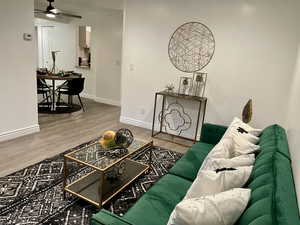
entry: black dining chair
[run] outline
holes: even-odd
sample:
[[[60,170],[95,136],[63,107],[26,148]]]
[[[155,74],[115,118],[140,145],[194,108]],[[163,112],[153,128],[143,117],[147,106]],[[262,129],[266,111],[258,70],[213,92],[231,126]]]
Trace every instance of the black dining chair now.
[[[58,91],[60,89],[68,89],[68,84],[67,86],[68,81],[65,81],[65,82],[57,87]],[[73,71],[72,76],[79,78],[83,77],[82,76],[82,74],[80,73],[74,72]]]
[[[76,79],[69,80],[66,85],[67,85],[66,89],[59,89],[58,92],[58,104],[60,101],[61,95],[68,95],[68,104],[72,105],[73,103],[73,98],[71,98],[75,95],[77,95],[81,106],[84,112],[85,110],[82,101],[80,97],[80,93],[82,92],[84,88],[84,84],[85,78],[74,78]]]
[[[41,94],[43,96],[43,100],[38,104],[42,104],[45,100],[46,101],[48,106],[50,106],[49,98],[51,98],[50,92],[50,88],[45,81],[45,80],[38,78],[37,79],[37,94]]]

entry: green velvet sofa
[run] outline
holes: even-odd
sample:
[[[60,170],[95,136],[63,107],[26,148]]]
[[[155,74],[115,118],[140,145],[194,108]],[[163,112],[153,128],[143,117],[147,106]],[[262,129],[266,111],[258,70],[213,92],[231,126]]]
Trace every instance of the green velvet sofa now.
[[[260,151],[256,154],[256,159],[253,171],[249,180],[246,186],[252,190],[251,199],[246,209],[235,225],[300,225],[299,213],[291,165],[291,161],[286,134],[284,129],[277,125],[272,125],[263,130],[261,135],[259,144],[261,147]],[[206,156],[223,135],[227,127],[209,124],[204,124],[202,130],[200,142],[194,144],[180,160],[174,165],[172,169],[147,191],[127,213],[122,218],[105,210],[100,211],[92,217],[91,224],[94,225],[166,225],[170,214],[174,208],[183,198],[195,178],[200,167]]]

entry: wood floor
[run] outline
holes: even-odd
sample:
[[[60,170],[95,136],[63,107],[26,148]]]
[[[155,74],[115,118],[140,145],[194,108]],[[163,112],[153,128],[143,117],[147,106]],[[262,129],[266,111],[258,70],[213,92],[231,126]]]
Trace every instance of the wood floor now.
[[[0,143],[0,176],[4,176],[62,152],[101,135],[102,132],[108,129],[115,130],[122,127],[127,127],[132,130],[136,138],[147,140],[151,139],[151,131],[146,129],[123,124],[119,122],[120,111],[119,107],[98,103],[83,98],[85,104],[86,112],[79,112],[72,114],[62,114],[58,115],[42,114],[39,115],[40,132]],[[154,139],[154,144],[174,151],[185,152],[188,148],[182,146],[158,139]]]

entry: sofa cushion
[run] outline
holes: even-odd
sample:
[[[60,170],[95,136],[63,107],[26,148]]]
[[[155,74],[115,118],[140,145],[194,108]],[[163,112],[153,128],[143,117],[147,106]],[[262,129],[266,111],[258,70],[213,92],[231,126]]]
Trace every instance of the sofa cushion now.
[[[250,198],[251,193],[250,189],[235,188],[230,190],[211,195],[208,195],[196,198],[186,199],[177,204],[174,210],[171,215],[167,225],[233,225],[238,219],[243,212],[247,205]]]
[[[284,129],[278,125],[273,125],[264,129],[262,134],[261,135],[259,144],[263,150],[264,152],[271,151],[271,152],[276,151],[288,158],[290,160],[291,160],[287,139],[286,133]]]
[[[199,143],[194,144],[178,162],[173,166],[169,172],[171,174],[176,175],[189,180],[192,181],[196,178],[198,171],[200,168],[205,158],[214,146],[214,145],[201,142],[197,142]]]
[[[140,198],[138,202],[132,207],[130,209],[124,216],[126,220],[131,222],[132,224],[155,225],[167,224],[169,217],[171,213],[175,207],[184,197],[186,193],[192,182],[174,175],[168,174],[162,178]]]
[[[243,187],[248,180],[252,171],[253,166],[244,166],[242,167],[238,167],[232,170],[225,170],[217,172],[212,170],[200,170],[196,178],[189,189],[186,194],[185,199],[196,198],[203,196],[211,195],[219,193],[235,188],[239,188]]]
[[[234,168],[242,166],[251,166],[254,164],[255,160],[255,155],[253,154],[249,154],[245,155],[242,155],[235,157],[227,159],[225,158],[212,158],[208,156],[201,166],[201,170],[214,170],[224,168]]]
[[[202,125],[200,141],[203,142],[211,144],[217,144],[223,136],[227,129],[227,127],[213,124],[206,123]]]
[[[291,166],[289,156],[289,151],[287,146],[283,142],[287,142],[286,135],[282,132],[283,128],[275,125],[265,129],[261,137],[261,150],[257,156],[252,174],[246,187],[252,189],[252,194],[247,208],[236,224],[241,225],[300,225],[298,209]]]

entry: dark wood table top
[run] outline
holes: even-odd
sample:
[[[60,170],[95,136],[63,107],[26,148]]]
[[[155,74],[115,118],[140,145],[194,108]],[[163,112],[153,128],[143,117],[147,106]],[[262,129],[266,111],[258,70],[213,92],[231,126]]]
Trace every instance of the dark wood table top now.
[[[172,97],[185,99],[189,100],[202,101],[207,101],[207,98],[206,97],[202,97],[187,95],[179,94],[176,92],[160,91],[161,92],[157,92],[156,94],[166,96]]]
[[[70,80],[78,78],[78,76],[70,75],[71,76],[66,76],[62,77],[64,76],[54,75],[47,74],[45,75],[37,75],[37,78],[43,79],[54,80]]]

